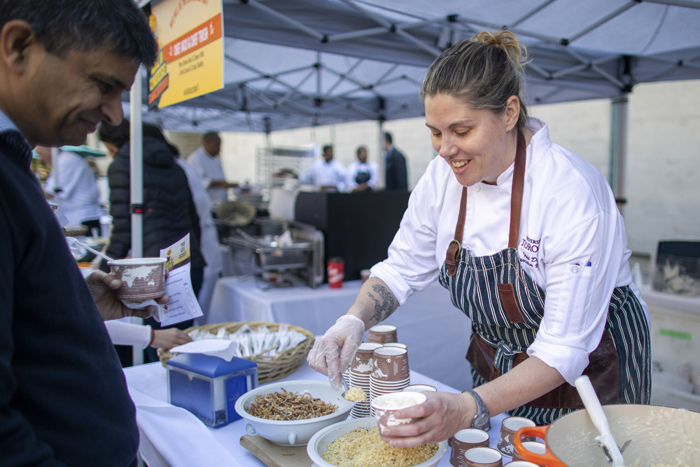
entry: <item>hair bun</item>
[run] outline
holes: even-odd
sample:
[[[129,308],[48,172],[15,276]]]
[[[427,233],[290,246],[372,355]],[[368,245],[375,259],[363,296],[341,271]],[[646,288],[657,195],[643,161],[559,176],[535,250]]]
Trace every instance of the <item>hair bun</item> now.
[[[483,31],[477,35],[473,36],[470,40],[474,42],[481,43],[502,49],[506,53],[511,64],[517,69],[521,68],[525,64],[526,52],[525,47],[510,30],[500,30],[494,34],[488,31]]]

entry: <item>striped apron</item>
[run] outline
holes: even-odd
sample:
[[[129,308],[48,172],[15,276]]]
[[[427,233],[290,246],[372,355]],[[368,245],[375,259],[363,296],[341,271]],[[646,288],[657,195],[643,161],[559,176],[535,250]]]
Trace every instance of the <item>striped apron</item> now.
[[[491,256],[473,257],[469,250],[461,248],[467,203],[467,187],[463,188],[455,237],[448,247],[446,260],[439,275],[439,282],[450,291],[452,303],[472,320],[472,335],[467,357],[470,363],[474,387],[484,384],[507,372],[528,358],[526,350],[534,341],[544,313],[545,293],[528,275],[520,263],[517,250],[526,156],[524,137],[519,133],[516,153],[511,200],[509,247]],[[651,389],[651,355],[649,326],[641,303],[629,287],[616,287],[611,297],[604,334],[598,347],[589,357],[589,364],[583,374],[588,375],[603,404],[649,404]],[[526,417],[541,425],[549,424],[561,416],[584,407],[573,385],[565,383],[557,388],[525,405],[510,411],[510,415]]]

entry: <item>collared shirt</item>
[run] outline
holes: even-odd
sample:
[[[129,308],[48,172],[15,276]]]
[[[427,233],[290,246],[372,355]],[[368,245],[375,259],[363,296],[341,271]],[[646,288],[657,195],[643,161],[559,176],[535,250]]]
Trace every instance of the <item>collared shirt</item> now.
[[[325,159],[315,160],[308,172],[299,178],[302,183],[312,184],[318,189],[324,186],[335,186],[339,192],[346,192],[346,170],[342,163],[332,158],[330,162],[326,162]]]
[[[358,162],[351,163],[347,170],[347,186],[348,192],[358,186],[356,179],[358,173],[363,172],[369,173],[370,177],[366,183],[373,189],[376,189],[379,176],[379,167],[377,163],[369,161],[365,163]]]
[[[581,375],[588,363],[588,356],[599,344],[607,317],[610,298],[615,287],[629,285],[643,304],[639,291],[633,286],[628,260],[632,252],[627,247],[624,221],[617,208],[609,184],[598,170],[578,156],[550,141],[546,123],[532,117],[527,124],[534,134],[528,146],[518,251],[521,264],[532,279],[546,291],[545,312],[535,341],[528,350],[529,356],[536,356],[559,371],[569,383]],[[458,216],[462,189],[448,163],[440,157],[435,157],[413,192],[399,230],[389,249],[389,258],[372,268],[372,274],[383,280],[402,304],[414,291],[424,289],[435,280],[444,261],[448,244],[453,239]],[[497,185],[480,183],[468,188],[463,244],[474,256],[494,255],[508,246],[513,164],[497,178]]]
[[[0,133],[11,130],[14,130],[19,132],[19,130],[16,126],[9,118],[5,113],[0,110]]]
[[[227,189],[223,187],[210,187],[211,182],[217,180],[227,180],[219,157],[210,155],[203,147],[200,147],[187,157],[187,162],[190,166],[200,178],[204,186],[207,190],[213,205],[215,207],[228,200]]]
[[[85,221],[98,219],[105,214],[99,204],[99,192],[94,174],[85,160],[75,153],[68,151],[60,151],[56,158],[56,166],[47,180],[45,186],[46,191],[55,195],[59,199],[60,212],[65,215],[71,225],[78,225]]]
[[[27,159],[27,164],[31,164],[32,153],[31,148],[25,137],[12,121],[9,118],[6,114],[0,110],[0,134],[7,132],[16,132],[18,137],[13,139],[7,138],[17,151],[23,153]]]

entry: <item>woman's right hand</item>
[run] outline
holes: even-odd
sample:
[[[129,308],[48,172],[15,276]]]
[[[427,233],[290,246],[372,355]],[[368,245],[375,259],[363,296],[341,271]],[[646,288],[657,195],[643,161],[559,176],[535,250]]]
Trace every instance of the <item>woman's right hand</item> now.
[[[312,369],[328,376],[333,390],[339,390],[343,388],[341,373],[345,371],[360,345],[362,341],[365,328],[364,322],[356,316],[350,315],[345,315],[340,317],[332,327],[319,339],[315,343],[307,358],[308,363]]]

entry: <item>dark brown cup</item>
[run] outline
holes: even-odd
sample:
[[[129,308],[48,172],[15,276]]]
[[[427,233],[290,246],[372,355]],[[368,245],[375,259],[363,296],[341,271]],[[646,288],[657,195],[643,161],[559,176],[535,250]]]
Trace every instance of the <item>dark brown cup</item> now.
[[[465,453],[471,449],[478,447],[489,447],[489,442],[490,442],[488,433],[478,429],[473,428],[469,428],[458,431],[452,438],[452,451],[450,459],[450,463],[455,467],[466,467],[466,462]]]
[[[373,356],[374,350],[381,347],[381,344],[373,343],[362,343],[356,352],[351,363],[351,370],[356,373],[365,374],[370,374],[373,370]]]
[[[405,349],[386,347],[381,347],[374,351],[373,360],[374,358],[372,377],[380,381],[394,382],[406,380],[410,375],[408,360],[408,355]]]
[[[116,292],[117,298],[125,300],[137,300],[139,301],[158,298],[164,295],[165,291],[165,266],[166,258],[134,258],[130,259],[113,260],[108,263],[111,268],[110,273],[122,281],[122,285]]]
[[[502,467],[502,457],[501,453],[494,449],[487,447],[477,447],[466,451],[464,455],[465,460],[464,467]]]
[[[381,343],[398,342],[397,337],[397,330],[395,326],[391,325],[377,325],[369,329],[368,338],[368,342]]]
[[[500,452],[507,456],[512,457],[515,450],[514,447],[515,434],[518,429],[525,427],[534,427],[535,423],[528,419],[523,417],[508,417],[502,420],[499,441],[497,447]],[[522,441],[535,441],[535,438],[531,437],[525,437]]]

